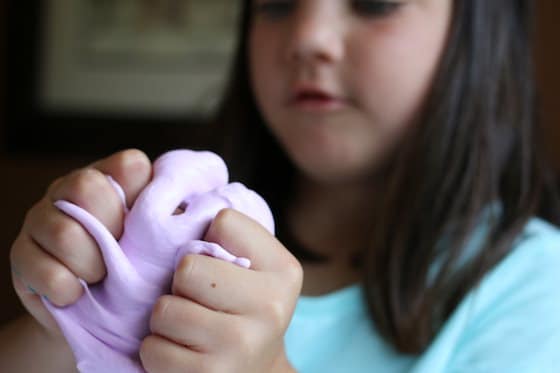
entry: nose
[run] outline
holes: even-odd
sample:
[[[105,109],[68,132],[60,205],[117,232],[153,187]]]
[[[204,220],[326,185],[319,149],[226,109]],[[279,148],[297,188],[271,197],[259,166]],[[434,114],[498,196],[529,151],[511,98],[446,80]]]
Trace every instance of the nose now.
[[[323,62],[335,62],[341,59],[344,53],[344,26],[342,16],[333,5],[327,6],[319,6],[320,2],[311,2],[301,2],[292,19],[289,46],[287,50],[288,60],[294,62],[312,63]]]

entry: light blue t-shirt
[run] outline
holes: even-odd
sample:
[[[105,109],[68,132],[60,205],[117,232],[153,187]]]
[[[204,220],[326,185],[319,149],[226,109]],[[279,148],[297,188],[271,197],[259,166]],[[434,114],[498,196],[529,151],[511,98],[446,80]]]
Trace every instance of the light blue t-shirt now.
[[[368,318],[366,306],[361,294],[361,287],[356,285],[319,297],[302,296],[299,300],[291,323],[285,337],[287,354],[291,363],[300,373],[363,372],[395,373],[399,372],[428,373],[452,372],[471,373],[485,372],[532,373],[560,372],[560,231],[543,221],[534,218],[529,223],[511,253],[486,275],[482,282],[464,298],[426,351],[418,356],[399,354],[384,341]]]

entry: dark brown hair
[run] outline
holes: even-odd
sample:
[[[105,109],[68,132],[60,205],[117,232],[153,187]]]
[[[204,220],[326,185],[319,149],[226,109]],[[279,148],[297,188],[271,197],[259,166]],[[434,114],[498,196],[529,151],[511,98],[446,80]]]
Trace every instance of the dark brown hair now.
[[[371,246],[364,254],[364,288],[371,316],[375,326],[396,349],[405,353],[418,353],[427,347],[442,325],[461,300],[495,264],[507,255],[529,218],[536,214],[538,205],[546,193],[546,168],[537,147],[532,57],[532,5],[530,0],[455,0],[448,44],[419,125],[399,147],[399,154],[392,159],[381,194],[383,198],[372,233]],[[232,169],[233,177],[246,183],[263,195],[281,220],[282,209],[289,201],[294,171],[293,166],[267,129],[256,105],[250,86],[247,53],[247,41],[251,18],[250,0],[244,0],[241,21],[241,33],[228,88],[216,121],[217,127],[227,141],[219,147]],[[468,242],[483,217],[488,230],[478,249],[467,252]]]

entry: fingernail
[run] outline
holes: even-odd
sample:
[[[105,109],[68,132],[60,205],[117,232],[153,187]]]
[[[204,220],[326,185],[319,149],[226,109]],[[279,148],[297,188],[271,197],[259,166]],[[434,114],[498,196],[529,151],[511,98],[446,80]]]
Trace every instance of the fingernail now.
[[[36,295],[38,294],[35,289],[34,289],[29,285],[27,285],[27,289],[31,292]]]
[[[21,273],[16,267],[12,266],[11,268],[13,273],[19,278],[20,276],[21,278]]]

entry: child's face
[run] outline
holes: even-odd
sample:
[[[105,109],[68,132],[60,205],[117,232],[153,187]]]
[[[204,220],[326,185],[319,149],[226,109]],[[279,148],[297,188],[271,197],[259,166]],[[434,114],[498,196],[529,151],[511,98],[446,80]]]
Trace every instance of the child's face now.
[[[417,116],[429,89],[446,41],[452,10],[452,0],[253,0],[254,15],[250,33],[250,59],[252,86],[259,106],[269,126],[298,167],[306,174],[319,181],[338,182],[367,177],[372,174],[386,155],[396,147],[398,141]]]

